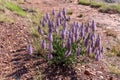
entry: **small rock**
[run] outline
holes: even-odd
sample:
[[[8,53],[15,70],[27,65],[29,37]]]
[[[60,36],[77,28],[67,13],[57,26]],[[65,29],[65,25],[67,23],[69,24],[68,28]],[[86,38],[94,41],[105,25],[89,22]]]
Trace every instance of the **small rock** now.
[[[0,48],[3,48],[3,45],[0,45]]]
[[[90,70],[85,70],[84,73],[85,74],[89,76],[91,75],[95,75],[95,73],[93,72],[88,71]]]
[[[99,74],[103,74],[103,72],[99,71],[96,72]]]
[[[15,53],[17,51],[15,50],[10,50],[10,53]]]
[[[102,76],[99,77],[102,79],[104,79],[104,77]]]
[[[111,78],[108,80],[114,80],[113,77],[109,77]]]

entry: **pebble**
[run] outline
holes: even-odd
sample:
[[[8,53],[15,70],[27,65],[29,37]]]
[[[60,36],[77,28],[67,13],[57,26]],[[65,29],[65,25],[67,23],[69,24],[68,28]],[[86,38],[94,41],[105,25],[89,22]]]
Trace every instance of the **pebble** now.
[[[103,72],[99,71],[96,72],[99,74],[103,74]]]
[[[104,77],[102,76],[99,77],[102,79],[104,79]]]
[[[88,71],[90,70],[85,70],[84,73],[85,74],[89,76],[91,75],[95,75],[95,73],[93,72]]]

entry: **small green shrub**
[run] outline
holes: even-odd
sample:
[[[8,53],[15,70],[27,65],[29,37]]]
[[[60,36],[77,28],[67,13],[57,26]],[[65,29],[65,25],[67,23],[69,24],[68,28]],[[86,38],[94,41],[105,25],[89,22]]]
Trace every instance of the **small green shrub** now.
[[[70,24],[68,20],[67,22],[67,17],[65,8],[63,8],[63,10],[56,13],[55,12],[53,9],[52,14],[47,14],[41,18],[40,24],[37,29],[38,32],[40,36],[40,38],[36,39],[35,38],[36,42],[35,47],[37,44],[36,51],[37,53],[35,54],[40,54],[47,60],[49,64],[54,64],[58,66],[72,66],[72,64],[76,63],[79,56],[84,56],[93,57],[97,60],[100,60],[102,54],[101,53],[103,52],[103,48],[101,45],[101,39],[100,35],[96,36],[96,25],[94,21],[93,20],[91,25],[89,22],[88,22],[85,27],[84,23],[80,24],[78,22],[74,22]],[[32,53],[34,53],[32,46],[33,45],[28,45],[27,50],[28,54],[32,55]]]
[[[103,6],[104,4],[105,6],[105,4],[98,2],[100,3],[96,2],[91,2],[90,6],[92,7],[99,8]]]
[[[78,3],[84,5],[90,6],[95,8],[99,8],[99,11],[105,13],[120,13],[120,5],[118,4],[110,4],[110,5],[100,2],[93,1],[87,0],[79,0]]]
[[[79,14],[80,15],[76,16],[80,18],[83,17],[83,14]]]
[[[111,10],[115,10],[116,12],[120,13],[120,5],[110,5],[111,9]]]
[[[72,15],[74,13],[72,11],[68,11],[67,13],[68,15]]]
[[[17,14],[23,17],[26,17],[27,13],[26,15],[26,12],[23,11],[21,7],[9,1],[5,1],[4,6],[8,9],[15,12]]]
[[[112,5],[102,6],[99,10],[100,12],[109,13],[120,13],[120,5],[115,4],[117,5]]]
[[[79,0],[78,4],[86,5],[89,6],[91,4],[89,0]]]

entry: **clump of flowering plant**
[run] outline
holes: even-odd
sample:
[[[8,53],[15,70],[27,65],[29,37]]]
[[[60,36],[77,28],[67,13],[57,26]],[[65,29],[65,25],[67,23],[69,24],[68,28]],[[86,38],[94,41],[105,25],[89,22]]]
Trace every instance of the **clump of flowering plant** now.
[[[101,56],[103,52],[103,47],[101,45],[101,38],[99,34],[97,36],[96,29],[96,25],[94,21],[94,20],[91,22],[87,22],[87,23],[85,26],[83,22],[80,24],[77,22],[72,22],[74,23],[70,24],[70,17],[67,16],[65,8],[62,9],[62,10],[57,13],[53,10],[51,14],[47,14],[44,16],[43,17],[40,22],[40,26],[38,26],[37,30],[41,37],[40,43],[41,52],[43,52],[47,55],[44,56],[48,56],[45,58],[51,63],[61,65],[74,63],[80,55],[85,55],[90,57],[92,54],[97,61],[101,59]],[[27,49],[28,53],[30,52],[30,54],[31,54],[33,50],[31,50],[32,48],[30,44]]]

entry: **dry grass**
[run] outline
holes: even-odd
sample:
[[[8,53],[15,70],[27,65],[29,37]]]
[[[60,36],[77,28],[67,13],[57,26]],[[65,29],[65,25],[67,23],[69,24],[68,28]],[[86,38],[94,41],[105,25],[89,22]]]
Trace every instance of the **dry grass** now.
[[[70,9],[67,13],[68,15],[72,15],[73,13]]]
[[[115,31],[111,29],[107,29],[105,33],[107,37],[108,36],[113,36],[111,37],[116,38],[118,34],[117,31]]]
[[[115,66],[110,65],[108,68],[109,68],[110,73],[117,74],[115,75],[120,75],[120,70]]]
[[[90,4],[90,0],[79,0],[78,3],[79,4],[85,5],[89,6]]]
[[[24,12],[20,6],[8,0],[0,0],[0,10],[2,10],[6,8],[11,11],[15,12],[16,14],[20,16],[25,17],[27,16],[26,12]]]
[[[14,22],[13,18],[9,17],[4,16],[6,15],[1,14],[0,17],[0,22],[4,22],[13,23]]]
[[[120,41],[119,43],[120,40],[116,39],[118,38],[114,38],[114,42],[113,40],[112,44],[110,44],[110,48],[111,49],[107,50],[106,55],[112,57],[112,56],[116,56],[120,57]]]
[[[120,5],[118,4],[110,4],[110,5],[100,2],[88,0],[79,0],[78,3],[79,4],[80,4],[93,7],[95,8],[99,8],[99,11],[105,13],[120,13]]]
[[[102,6],[99,10],[100,12],[109,13],[120,13],[120,5],[116,4],[112,5],[106,5]]]

